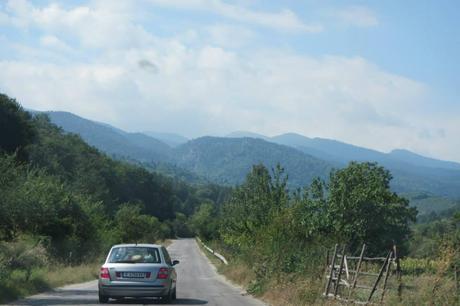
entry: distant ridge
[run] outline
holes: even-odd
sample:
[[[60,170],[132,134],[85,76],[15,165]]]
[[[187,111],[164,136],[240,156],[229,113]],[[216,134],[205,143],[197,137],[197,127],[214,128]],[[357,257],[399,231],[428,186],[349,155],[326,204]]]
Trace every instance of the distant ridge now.
[[[173,133],[156,132],[152,131],[146,131],[142,133],[144,134],[159,140],[167,144],[172,147],[176,147],[189,141],[189,139],[181,135]]]
[[[142,162],[166,162],[171,160],[171,148],[166,144],[156,139],[140,133],[129,133],[113,127],[107,124],[92,121],[78,116],[68,112],[62,112],[45,112],[53,123],[63,128],[65,131],[78,134],[89,144],[96,147],[105,152],[118,157],[127,157],[136,159]]]
[[[401,149],[395,149],[388,154],[397,159],[411,164],[434,168],[455,169],[460,170],[460,163],[453,162],[449,161],[439,160],[433,158],[425,157],[407,150]]]
[[[423,156],[405,149],[396,149],[387,154],[376,150],[365,148],[335,140],[322,138],[311,138],[295,133],[286,133],[271,137],[256,133],[244,131],[237,131],[225,136],[234,138],[243,137],[247,137],[263,139],[268,141],[293,147],[313,156],[334,162],[347,163],[352,160],[359,161],[374,161],[382,163],[391,162],[401,162],[424,167],[456,170],[460,170],[460,163],[449,161],[440,160]]]
[[[303,185],[308,184],[316,177],[326,178],[328,174],[333,167],[330,163],[303,153],[293,148],[259,139],[248,137],[241,138],[215,137],[205,136],[188,142],[177,148],[177,164],[181,166],[220,184],[227,184],[234,185],[242,182],[253,165],[262,163],[270,169],[274,169],[279,162],[289,176],[290,187],[299,187]]]
[[[254,133],[246,131],[235,131],[225,136],[225,137],[230,138],[245,138],[245,137],[249,138],[253,138],[266,140],[270,140],[270,137],[265,136],[261,134]]]
[[[396,192],[415,196],[419,194],[460,199],[460,171],[458,163],[427,158],[405,150],[396,150],[389,153],[385,153],[329,139],[305,137],[299,134],[289,133],[271,137],[249,132],[237,132],[229,134],[228,137],[202,137],[172,146],[156,138],[140,133],[128,133],[110,126],[85,119],[69,113],[61,112],[49,112],[52,121],[68,132],[78,133],[88,143],[111,155],[152,165],[154,169],[166,169],[174,174],[182,172],[182,176],[188,180],[197,177],[220,184],[233,185],[241,183],[252,165],[260,162],[272,169],[278,162],[285,168],[288,175],[291,189],[309,185],[313,177],[327,178],[331,169],[344,167],[351,160],[377,162],[390,170],[393,176],[392,189]],[[185,141],[180,136],[176,141]]]

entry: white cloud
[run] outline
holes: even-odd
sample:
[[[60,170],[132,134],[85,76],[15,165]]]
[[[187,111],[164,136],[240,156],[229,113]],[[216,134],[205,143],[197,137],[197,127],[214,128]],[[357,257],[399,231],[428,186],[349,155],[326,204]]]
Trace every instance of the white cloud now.
[[[54,35],[45,35],[40,38],[40,44],[45,47],[56,49],[63,51],[70,51],[73,49]]]
[[[136,47],[137,46],[148,44],[153,37],[134,22],[135,17],[138,13],[142,15],[138,7],[131,2],[105,1],[94,1],[92,6],[88,5],[79,6],[67,9],[58,4],[54,3],[43,7],[37,7],[24,0],[10,0],[7,5],[7,10],[10,14],[10,24],[14,26],[36,28],[55,36],[61,35],[72,38],[76,38],[83,47],[100,48],[119,47],[128,45]]]
[[[367,7],[363,6],[351,6],[337,11],[336,14],[342,21],[348,24],[361,27],[369,27],[378,26],[379,22],[378,18],[374,11]]]
[[[109,122],[133,130],[153,129],[160,127],[193,136],[204,134],[224,134],[232,130],[245,129],[268,134],[295,131],[311,136],[331,137],[383,150],[388,150],[405,143],[420,149],[430,141],[416,135],[420,130],[437,128],[435,123],[425,122],[425,115],[416,109],[423,109],[425,86],[412,80],[385,72],[362,58],[330,57],[318,58],[282,52],[264,51],[244,56],[215,47],[188,48],[179,42],[143,49],[123,51],[100,60],[100,64],[78,64],[66,66],[33,63],[1,61],[0,68],[3,72],[0,82],[0,86],[32,108],[45,109],[66,109],[96,119]],[[150,61],[157,67],[156,73],[146,73],[137,67],[140,60]],[[452,127],[447,127],[446,135],[452,134]]]
[[[294,31],[315,33],[323,30],[322,26],[318,24],[305,24],[295,13],[288,9],[284,9],[276,13],[252,10],[242,6],[229,4],[221,0],[149,0],[152,4],[177,8],[178,9],[187,9],[209,11],[214,13],[237,21],[249,23],[280,30]]]
[[[233,48],[239,48],[244,46],[250,43],[256,36],[254,32],[244,27],[224,24],[216,24],[206,28],[206,32],[209,36],[211,43],[222,47]]]

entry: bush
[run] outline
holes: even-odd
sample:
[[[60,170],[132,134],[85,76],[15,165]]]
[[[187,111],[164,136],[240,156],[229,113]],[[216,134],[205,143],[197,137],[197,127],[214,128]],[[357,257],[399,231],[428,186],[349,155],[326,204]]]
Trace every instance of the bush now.
[[[8,278],[15,271],[23,271],[25,277],[24,281],[29,281],[32,271],[36,268],[45,266],[49,261],[49,255],[47,251],[43,240],[29,237],[22,237],[13,242],[0,242],[0,269],[2,276],[0,279]]]
[[[115,218],[116,225],[118,236],[118,242],[123,243],[153,243],[163,236],[161,225],[157,218],[148,215],[142,214],[142,205],[138,204],[127,203],[122,205],[117,212]]]

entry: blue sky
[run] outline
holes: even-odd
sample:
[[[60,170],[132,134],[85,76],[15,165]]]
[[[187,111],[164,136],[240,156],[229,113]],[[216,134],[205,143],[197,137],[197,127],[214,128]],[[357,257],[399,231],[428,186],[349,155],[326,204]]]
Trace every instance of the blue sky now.
[[[236,130],[246,130],[271,135],[287,132],[296,132],[307,136],[332,138],[383,151],[404,148],[433,157],[460,161],[460,75],[460,21],[458,1],[298,1],[151,0],[131,1],[90,0],[86,1],[29,1],[16,0],[0,2],[0,90],[16,98],[26,107],[42,110],[66,110],[131,131],[149,130],[179,133],[189,137],[205,135],[224,135]]]

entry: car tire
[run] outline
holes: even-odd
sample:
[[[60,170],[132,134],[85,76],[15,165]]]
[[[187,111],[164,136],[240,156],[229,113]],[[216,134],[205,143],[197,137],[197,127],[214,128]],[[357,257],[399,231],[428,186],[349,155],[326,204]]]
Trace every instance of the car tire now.
[[[101,295],[99,292],[99,302],[100,304],[104,304],[108,303],[109,299],[109,297],[104,295]]]
[[[162,297],[161,299],[164,304],[170,304],[172,302],[173,296],[172,291],[170,290],[167,295]]]

